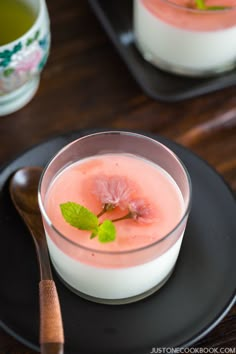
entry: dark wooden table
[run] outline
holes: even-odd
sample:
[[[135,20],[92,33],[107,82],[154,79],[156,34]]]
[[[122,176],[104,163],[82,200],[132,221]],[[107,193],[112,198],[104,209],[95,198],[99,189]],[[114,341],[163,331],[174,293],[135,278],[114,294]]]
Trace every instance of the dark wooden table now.
[[[69,131],[85,128],[112,128],[141,130],[161,134],[178,142],[190,148],[210,163],[221,173],[236,193],[236,87],[178,103],[169,104],[155,101],[145,95],[137,85],[93,14],[86,0],[49,0],[48,5],[51,19],[52,39],[52,47],[49,60],[43,73],[39,91],[33,100],[26,107],[14,114],[1,118],[0,127],[1,146],[0,151],[0,164],[5,163],[23,150],[48,138]],[[225,347],[236,348],[236,305],[219,325],[195,346],[208,347]],[[25,347],[0,329],[0,354],[31,354],[36,353]]]

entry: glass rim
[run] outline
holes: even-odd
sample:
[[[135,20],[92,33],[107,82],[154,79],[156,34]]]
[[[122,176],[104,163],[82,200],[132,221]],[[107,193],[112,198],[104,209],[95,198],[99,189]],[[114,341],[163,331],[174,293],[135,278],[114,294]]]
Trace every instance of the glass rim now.
[[[22,41],[26,37],[37,28],[39,22],[40,22],[43,12],[43,1],[45,0],[37,0],[39,5],[39,9],[36,17],[31,27],[19,37],[14,40],[2,45],[0,45],[0,49],[1,51],[4,50],[10,46],[11,46],[18,43],[20,39]]]
[[[145,250],[149,249],[153,247],[171,237],[171,236],[178,228],[183,222],[190,212],[192,200],[192,185],[191,181],[190,176],[187,169],[181,159],[169,148],[164,144],[154,139],[142,134],[119,130],[115,131],[109,130],[107,131],[102,131],[85,135],[67,144],[58,151],[48,162],[44,168],[42,173],[40,177],[38,188],[38,202],[39,206],[42,216],[50,227],[62,238],[66,241],[75,246],[86,251],[107,255],[121,255],[139,252]],[[97,135],[104,135],[102,134],[109,135],[115,134],[118,135],[131,135],[134,137],[146,139],[154,143],[163,147],[175,158],[182,168],[186,177],[188,186],[188,199],[182,216],[176,225],[166,234],[162,238],[147,245],[132,249],[128,250],[118,251],[114,251],[102,250],[94,248],[87,247],[69,239],[55,227],[48,215],[44,207],[41,195],[41,189],[45,173],[56,158],[64,151],[68,149],[71,145],[76,143],[79,141],[87,139]]]
[[[166,3],[180,10],[184,10],[191,13],[195,13],[204,15],[209,14],[215,14],[215,15],[219,13],[224,13],[224,14],[231,11],[236,11],[236,5],[234,6],[228,7],[224,9],[214,10],[204,10],[185,7],[181,5],[175,3],[170,0],[159,0],[162,1],[164,3]],[[138,1],[140,0],[135,0]]]

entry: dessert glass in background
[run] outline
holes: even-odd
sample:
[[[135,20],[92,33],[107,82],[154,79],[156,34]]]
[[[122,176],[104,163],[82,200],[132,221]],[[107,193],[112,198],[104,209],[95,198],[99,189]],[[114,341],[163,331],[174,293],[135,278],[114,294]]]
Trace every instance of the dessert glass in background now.
[[[40,78],[40,74],[48,58],[50,43],[50,29],[49,18],[45,0],[1,0],[0,3],[0,117],[12,113],[26,105],[32,98],[38,89]]]
[[[85,136],[69,144],[55,155],[43,172],[39,188],[39,204],[42,215],[51,260],[62,281],[72,290],[83,297],[98,302],[112,304],[119,304],[133,302],[148,296],[161,287],[169,278],[173,271],[179,253],[190,208],[191,196],[191,185],[189,176],[182,163],[174,153],[161,143],[142,135],[126,132],[112,132],[108,131]],[[97,237],[90,239],[91,233],[74,228],[63,219],[59,205],[68,202],[80,203],[98,215],[103,207],[108,194],[114,193],[112,197],[120,199],[117,206],[112,211],[108,211],[100,218],[113,220],[124,216],[128,209],[137,212],[137,219],[127,219],[116,222],[117,238],[113,241],[101,244]],[[113,191],[107,186],[107,181],[112,184]],[[104,184],[107,189],[104,196]]]
[[[236,0],[205,0],[205,2],[200,1],[204,8],[200,10],[196,8],[196,0],[134,0],[134,14],[133,19],[135,40],[138,48],[145,59],[163,70],[188,76],[209,76],[233,69],[236,65]]]

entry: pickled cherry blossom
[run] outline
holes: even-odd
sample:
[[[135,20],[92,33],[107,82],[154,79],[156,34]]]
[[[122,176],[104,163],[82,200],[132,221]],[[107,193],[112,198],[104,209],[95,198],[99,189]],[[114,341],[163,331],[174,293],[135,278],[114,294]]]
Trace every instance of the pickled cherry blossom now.
[[[154,216],[153,218],[154,212],[153,214],[153,209],[149,203],[143,199],[139,198],[141,199],[135,199],[129,202],[129,203],[128,207],[132,218],[137,221],[143,223],[150,223],[154,221]]]
[[[132,193],[134,189],[133,183],[124,177],[116,176],[101,176],[96,178],[94,185],[93,193],[97,196],[103,205],[108,205],[107,210],[111,210],[118,206],[122,209],[125,209],[127,206]]]
[[[116,219],[111,220],[114,222],[121,221],[127,219],[132,219],[138,222],[143,223],[149,223],[154,221],[154,214],[153,209],[148,201],[144,199],[140,198],[134,198],[134,196],[138,194],[138,189],[136,185],[131,181],[125,177],[121,176],[99,176],[94,180],[94,184],[93,188],[92,193],[96,195],[103,206],[102,210],[97,216],[99,217],[108,211],[112,211],[114,208],[118,207],[123,210],[127,211],[125,215]]]

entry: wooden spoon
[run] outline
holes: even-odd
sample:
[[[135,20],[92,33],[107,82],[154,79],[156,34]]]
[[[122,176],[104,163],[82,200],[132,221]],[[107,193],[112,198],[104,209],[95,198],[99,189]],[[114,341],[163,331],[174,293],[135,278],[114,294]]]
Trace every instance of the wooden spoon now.
[[[46,240],[37,198],[39,180],[43,170],[39,167],[26,167],[18,170],[11,179],[10,184],[10,193],[13,203],[29,229],[33,238],[36,248],[40,270],[39,296],[40,302],[40,338],[41,354],[63,354],[64,350],[64,338],[62,321],[59,300],[55,284],[53,280],[50,265]]]

